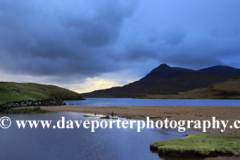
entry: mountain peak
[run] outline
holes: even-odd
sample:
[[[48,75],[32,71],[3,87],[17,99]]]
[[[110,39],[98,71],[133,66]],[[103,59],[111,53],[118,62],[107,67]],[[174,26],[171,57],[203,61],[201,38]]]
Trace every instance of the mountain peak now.
[[[167,68],[171,67],[166,64],[161,64],[161,66],[160,64],[158,68]]]
[[[83,96],[88,97],[111,97],[128,98],[141,97],[147,95],[174,95],[180,93],[178,92],[183,92],[199,88],[207,87],[215,83],[222,82],[232,78],[240,76],[240,69],[235,69],[230,67],[224,66],[217,66],[203,69],[199,70],[193,70],[184,68],[176,67],[170,67],[166,64],[162,64],[155,68],[143,78],[139,80],[121,87],[102,90],[100,90],[89,93],[84,94]]]

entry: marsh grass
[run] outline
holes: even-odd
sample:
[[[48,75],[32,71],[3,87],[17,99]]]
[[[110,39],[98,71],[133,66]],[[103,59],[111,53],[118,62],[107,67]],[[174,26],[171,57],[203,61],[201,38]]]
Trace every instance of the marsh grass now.
[[[150,144],[151,151],[152,150],[157,150],[160,156],[161,155],[173,155],[188,156],[186,157],[193,156],[199,156],[204,157],[211,156],[226,155],[230,155],[239,156],[240,154],[240,137],[238,136],[226,136],[207,134],[190,134],[185,137],[186,138],[180,139],[172,139],[161,141],[157,141]]]

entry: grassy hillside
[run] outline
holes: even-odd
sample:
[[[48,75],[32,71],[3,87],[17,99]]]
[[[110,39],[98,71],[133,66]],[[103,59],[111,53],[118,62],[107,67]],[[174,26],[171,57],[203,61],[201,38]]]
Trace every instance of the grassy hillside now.
[[[59,98],[65,100],[81,100],[83,99],[81,95],[75,92],[66,89],[51,85],[47,85],[32,83],[25,83],[5,82],[0,82],[0,103],[7,102],[15,101],[30,100],[41,100]]]
[[[214,84],[207,88],[196,89],[185,92],[181,92],[177,94],[179,95],[146,95],[142,97],[145,98],[160,98],[187,99],[189,98],[194,99],[240,99],[240,77],[236,78],[234,78],[226,81]]]

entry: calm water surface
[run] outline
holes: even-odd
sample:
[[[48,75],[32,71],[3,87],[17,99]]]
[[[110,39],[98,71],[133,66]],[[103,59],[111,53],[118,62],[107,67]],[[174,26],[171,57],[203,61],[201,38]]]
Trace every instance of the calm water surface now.
[[[100,106],[98,107],[106,106],[104,107],[111,106],[240,106],[240,100],[212,100],[192,99],[142,99],[122,98],[86,98],[86,100],[76,101],[65,101],[68,105],[70,104],[78,106]]]
[[[39,127],[38,129],[32,129],[28,128],[24,129],[17,129],[15,120],[52,120],[53,125],[64,116],[68,120],[84,120],[99,119],[96,117],[83,117],[83,114],[79,113],[65,112],[60,112],[58,113],[41,114],[31,115],[8,115],[12,121],[12,126],[8,129],[0,129],[1,140],[0,141],[0,151],[1,159],[14,160],[14,159],[37,160],[43,159],[60,160],[64,160],[68,159],[73,160],[127,160],[145,160],[149,159],[154,160],[160,159],[157,153],[152,153],[149,149],[149,144],[154,141],[160,140],[164,140],[172,138],[181,138],[190,133],[197,133],[193,131],[187,131],[183,133],[179,133],[176,129],[143,129],[141,133],[136,133],[136,128],[132,129],[117,129],[115,125],[112,129],[97,129],[95,133],[91,133],[89,129],[79,128],[81,129],[43,129]],[[166,160],[173,160],[173,158],[163,158]]]

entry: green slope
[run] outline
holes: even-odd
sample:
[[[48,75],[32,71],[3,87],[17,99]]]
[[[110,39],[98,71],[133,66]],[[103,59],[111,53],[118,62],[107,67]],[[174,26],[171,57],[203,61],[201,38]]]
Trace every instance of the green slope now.
[[[47,85],[32,83],[24,83],[6,82],[0,82],[0,103],[7,102],[17,101],[30,100],[41,100],[52,99],[57,98],[65,100],[83,100],[82,96],[79,94],[70,90],[59,87],[52,85]]]
[[[216,99],[240,99],[240,77],[236,78],[235,78],[228,80],[227,81],[214,84],[207,88],[197,89],[191,91],[179,93],[179,95],[183,96],[187,96],[191,98],[197,98]]]
[[[142,98],[155,98],[178,99],[240,99],[240,77],[235,77],[237,78],[230,79],[226,81],[222,82],[216,83],[206,88],[201,88],[188,91],[184,92],[180,92],[176,95],[143,95]]]

